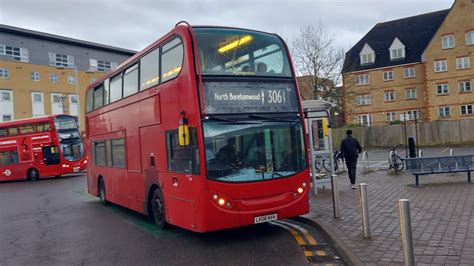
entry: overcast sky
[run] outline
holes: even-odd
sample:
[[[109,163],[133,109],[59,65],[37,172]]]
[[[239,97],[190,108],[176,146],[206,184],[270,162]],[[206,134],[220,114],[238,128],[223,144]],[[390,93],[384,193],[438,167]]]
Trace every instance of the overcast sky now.
[[[377,0],[289,0],[285,1],[277,0],[272,1],[266,0],[203,0],[197,1],[185,0],[173,1],[151,0],[0,0],[0,23],[95,42],[135,50],[140,50],[173,28],[176,22],[183,20],[195,25],[218,25],[242,27],[278,33],[291,43],[299,28],[308,25],[315,25],[320,21],[326,26],[327,30],[336,36],[335,46],[346,51],[368,32],[376,23],[450,8],[454,0],[399,0],[395,1]]]

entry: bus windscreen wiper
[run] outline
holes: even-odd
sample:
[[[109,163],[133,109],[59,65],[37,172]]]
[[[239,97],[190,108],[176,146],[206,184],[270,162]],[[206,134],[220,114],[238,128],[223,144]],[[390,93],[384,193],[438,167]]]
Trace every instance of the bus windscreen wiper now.
[[[295,121],[296,117],[291,120],[284,119],[280,118],[271,117],[260,115],[251,114],[250,113],[249,118],[256,118],[269,120],[273,121],[282,122],[288,122],[290,123]]]

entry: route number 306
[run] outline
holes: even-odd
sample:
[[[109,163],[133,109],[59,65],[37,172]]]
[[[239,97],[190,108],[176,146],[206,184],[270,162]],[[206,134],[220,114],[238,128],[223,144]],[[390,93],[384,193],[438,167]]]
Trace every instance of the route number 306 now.
[[[267,92],[268,102],[269,104],[276,103],[283,103],[286,101],[285,97],[285,93],[281,90],[268,90]]]

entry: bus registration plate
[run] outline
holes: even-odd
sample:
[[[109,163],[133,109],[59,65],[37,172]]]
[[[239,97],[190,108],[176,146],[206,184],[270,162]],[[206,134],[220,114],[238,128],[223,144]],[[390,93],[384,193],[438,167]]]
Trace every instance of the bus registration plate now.
[[[255,224],[262,223],[270,221],[277,220],[277,214],[271,214],[269,215],[259,216],[254,218],[254,222]]]

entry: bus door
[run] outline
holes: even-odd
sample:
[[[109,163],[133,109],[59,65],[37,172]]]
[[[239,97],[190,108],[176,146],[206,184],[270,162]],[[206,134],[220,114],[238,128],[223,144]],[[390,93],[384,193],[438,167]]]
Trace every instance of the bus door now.
[[[197,128],[189,128],[190,141],[184,145],[179,144],[178,130],[166,131],[166,137],[167,170],[164,180],[165,191],[164,192],[168,216],[172,223],[185,228],[194,229],[195,221],[195,214],[198,200],[201,188],[202,181],[199,174],[199,153],[197,141]]]
[[[56,165],[60,164],[60,158],[59,147],[57,146],[44,146],[43,149],[43,160],[45,165]]]

